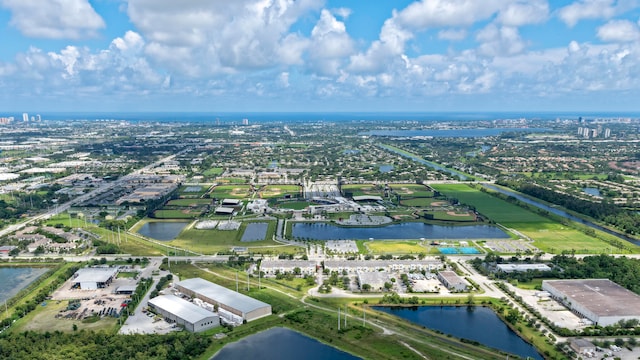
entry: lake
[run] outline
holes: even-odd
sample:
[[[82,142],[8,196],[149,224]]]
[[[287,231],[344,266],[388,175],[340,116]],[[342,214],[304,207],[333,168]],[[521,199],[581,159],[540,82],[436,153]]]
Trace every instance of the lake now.
[[[602,197],[600,190],[597,188],[593,188],[587,187],[582,189],[583,191],[584,192],[590,195],[597,197]]]
[[[238,341],[224,346],[221,350],[212,357],[212,359],[250,359],[273,360],[296,360],[300,359],[311,360],[322,360],[326,359],[339,360],[354,360],[359,358],[310,338],[292,330],[284,328],[272,328],[265,331],[249,336]]]
[[[241,242],[248,242],[261,241],[265,240],[266,235],[268,227],[268,223],[248,223],[241,239]]]
[[[513,331],[488,307],[446,306],[396,307],[377,306],[373,309],[399,317],[437,331],[457,337],[477,341],[486,346],[504,351],[525,358],[543,359],[533,346],[522,339]]]
[[[14,267],[0,267],[0,286],[0,302],[2,303],[14,296],[21,290],[28,286],[32,282],[49,270],[49,268]]]
[[[405,223],[393,224],[380,227],[341,227],[327,223],[292,223],[292,236],[295,238],[308,238],[316,240],[361,239],[417,239],[421,238],[430,239],[486,239],[509,238],[507,234],[499,228],[488,225],[472,225],[458,226],[426,224],[421,222],[407,222]]]
[[[156,240],[165,241],[169,241],[175,239],[180,233],[190,222],[146,222],[137,232],[142,235]]]
[[[425,160],[417,156],[404,152],[399,151],[392,147],[385,145],[377,145],[386,150],[397,154],[410,159],[414,161],[432,168],[436,170],[442,171],[450,174],[454,176],[458,176],[459,179],[463,181],[469,179],[466,175],[458,171],[451,169],[446,168],[435,163],[430,161]]]

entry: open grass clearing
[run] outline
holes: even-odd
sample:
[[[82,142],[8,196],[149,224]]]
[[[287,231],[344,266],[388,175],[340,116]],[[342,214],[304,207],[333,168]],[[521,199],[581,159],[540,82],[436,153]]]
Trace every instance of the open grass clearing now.
[[[202,211],[197,210],[193,211],[186,209],[182,210],[164,209],[154,211],[154,217],[160,219],[192,219],[197,217],[201,215]]]
[[[426,247],[422,245],[420,241],[365,241],[364,245],[371,253],[376,254],[413,254],[426,253],[427,251]]]
[[[54,316],[67,307],[69,301],[46,301],[46,306],[37,306],[35,310],[31,312],[25,317],[17,321],[15,325],[12,327],[12,331],[20,332],[29,331],[37,331],[41,332],[50,331],[73,332],[73,326],[76,325],[78,330],[97,331],[102,331],[111,332],[116,331],[117,319],[110,317],[106,317],[94,322],[83,322],[82,320],[58,319]]]
[[[313,202],[303,201],[290,201],[288,202],[281,202],[277,203],[276,207],[278,208],[289,209],[298,210],[302,210],[308,207],[309,206],[314,204]]]
[[[244,178],[230,177],[226,178],[220,178],[216,179],[217,182],[223,184],[246,184],[247,182],[248,181]]]
[[[447,211],[443,211],[437,210],[439,211],[428,211],[424,213],[433,215],[433,220],[454,221],[467,222],[471,222],[476,221],[476,216],[473,212],[467,211],[455,210]]]
[[[203,172],[203,175],[206,176],[216,176],[221,175],[224,171],[225,170],[221,167],[212,167]]]
[[[406,198],[401,199],[400,204],[404,206],[421,207],[425,207],[436,206],[432,204],[435,204],[442,203],[442,199],[426,198]]]

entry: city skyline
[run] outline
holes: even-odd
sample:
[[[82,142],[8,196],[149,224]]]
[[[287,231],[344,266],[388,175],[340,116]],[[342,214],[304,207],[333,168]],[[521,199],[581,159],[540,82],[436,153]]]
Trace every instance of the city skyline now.
[[[58,0],[41,3],[32,1],[0,0],[0,31],[4,51],[0,52],[1,112],[34,113],[50,111],[441,111],[637,111],[640,85],[640,2],[633,0],[524,1],[516,0],[497,1],[437,0],[383,2],[318,0],[280,1],[192,1],[187,4],[164,1],[132,0]]]

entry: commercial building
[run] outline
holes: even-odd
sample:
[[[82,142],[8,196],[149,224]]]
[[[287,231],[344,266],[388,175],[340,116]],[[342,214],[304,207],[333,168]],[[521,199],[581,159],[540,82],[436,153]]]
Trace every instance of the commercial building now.
[[[192,303],[172,295],[161,295],[149,300],[148,305],[151,310],[156,313],[163,316],[167,321],[181,325],[188,331],[193,332],[198,332],[207,330],[219,326],[220,322],[219,316],[214,313]]]
[[[443,268],[444,266],[442,262],[438,260],[424,260],[417,259],[413,260],[409,259],[410,260],[325,260],[324,267],[330,271],[336,271],[341,272],[345,271],[349,273],[380,271],[396,272],[425,271],[430,271]]]
[[[565,305],[573,312],[601,326],[606,326],[614,324],[622,320],[640,319],[640,296],[607,279],[580,279],[576,280],[543,280],[542,289],[550,293],[552,297]]]
[[[552,269],[545,264],[496,264],[497,269],[506,273],[518,272],[535,271],[533,270],[542,271],[549,271]]]
[[[596,346],[592,343],[589,341],[585,339],[572,339],[570,342],[570,348],[580,355],[586,355],[595,354],[596,350]]]
[[[118,268],[112,268],[108,267],[102,268],[97,267],[93,268],[83,268],[78,270],[74,275],[72,279],[72,288],[79,288],[82,290],[95,290],[107,287],[115,278],[118,272]]]
[[[462,292],[469,290],[470,285],[467,281],[459,276],[453,271],[440,271],[437,275],[439,280],[442,282],[445,287],[451,291]]]
[[[278,271],[283,274],[286,273],[293,273],[297,267],[300,271],[300,274],[305,275],[312,275],[316,273],[317,263],[311,260],[262,260],[260,266],[260,270],[262,271],[267,275],[275,275]]]
[[[217,306],[219,310],[223,310],[241,318],[245,321],[252,321],[272,314],[271,305],[205,280],[200,278],[192,278],[176,283],[175,286],[178,291],[189,296]]]

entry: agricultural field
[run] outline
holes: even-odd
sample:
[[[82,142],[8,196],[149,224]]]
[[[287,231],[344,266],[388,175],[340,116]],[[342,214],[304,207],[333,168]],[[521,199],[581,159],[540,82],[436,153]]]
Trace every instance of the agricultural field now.
[[[384,192],[382,187],[376,187],[376,185],[370,184],[347,184],[341,186],[341,191],[346,197],[349,192],[353,196],[362,196],[366,195],[383,196]]]
[[[221,185],[214,187],[211,193],[211,197],[214,197],[218,199],[231,198],[241,199],[249,196],[251,191],[251,185],[242,185],[238,184],[236,185]]]
[[[612,245],[598,238],[586,234],[578,230],[549,219],[516,205],[470,187],[464,184],[433,184],[434,189],[449,197],[458,199],[460,203],[475,207],[478,212],[515,233],[520,233],[532,240],[534,246],[545,252],[554,253],[560,253],[564,251],[574,251],[578,253],[607,253],[611,251]],[[599,238],[607,235],[597,231]]]
[[[427,249],[418,241],[365,241],[364,246],[373,254],[413,254],[426,253]]]
[[[264,199],[275,198],[280,198],[284,197],[288,195],[293,198],[301,194],[301,187],[296,185],[265,185],[259,190],[258,195],[259,197]]]

